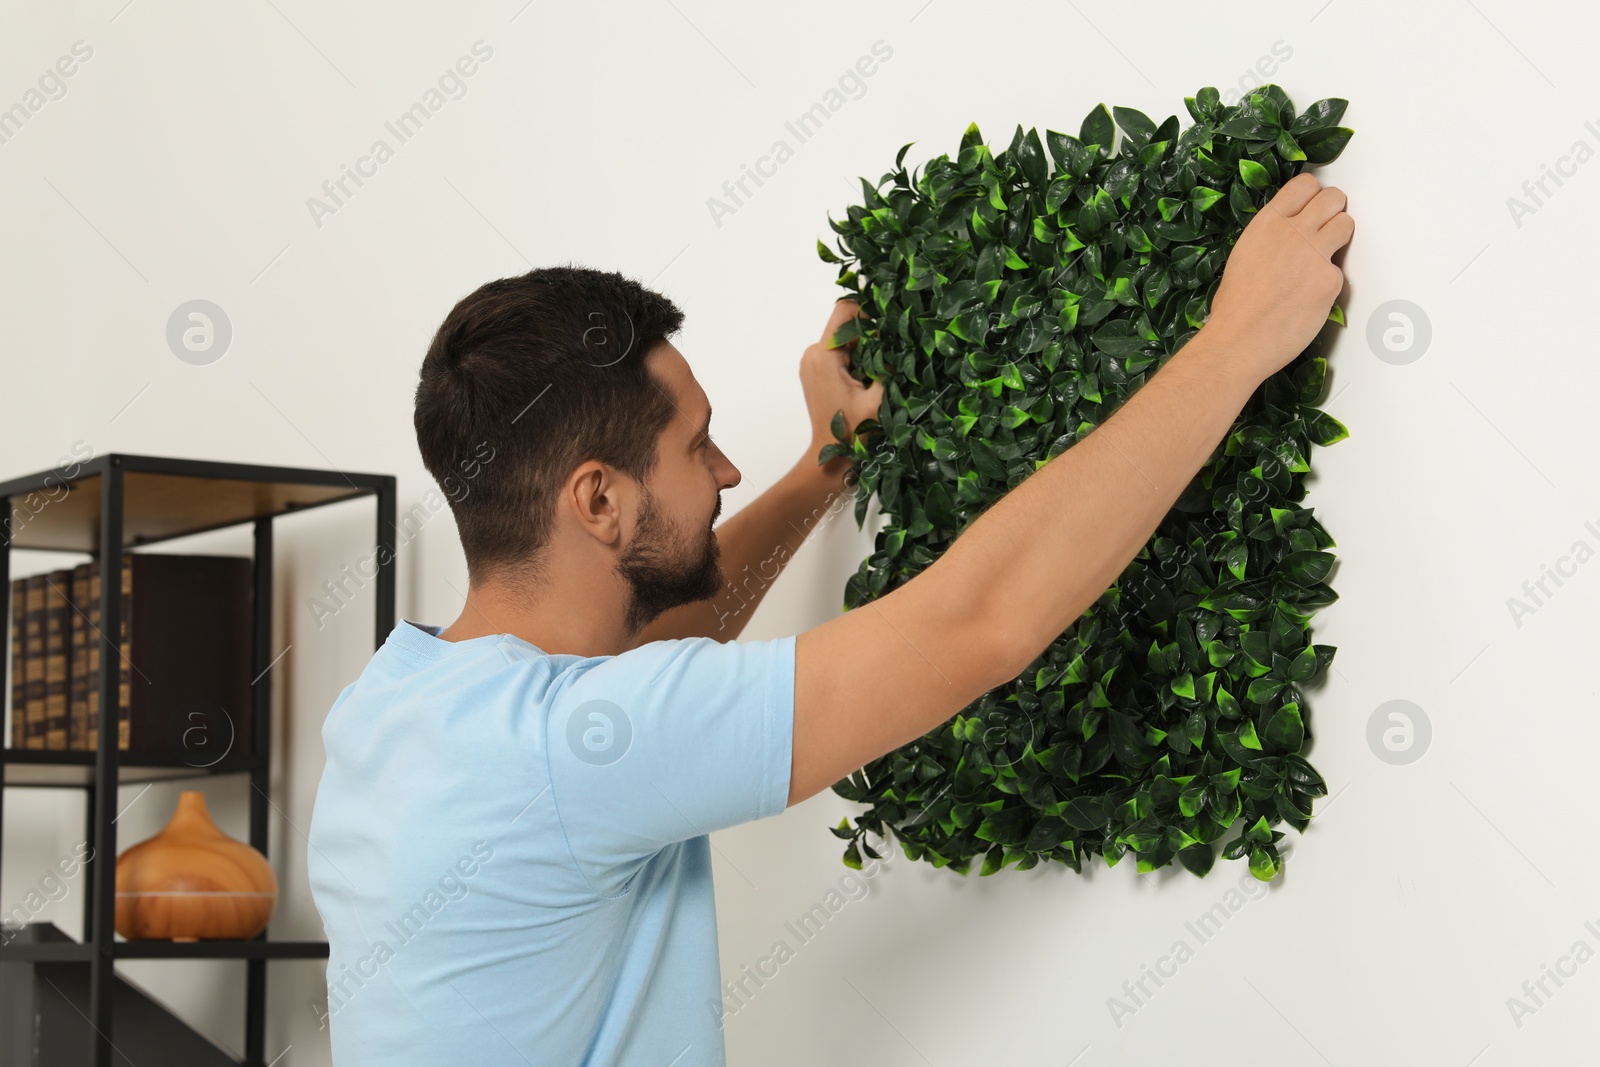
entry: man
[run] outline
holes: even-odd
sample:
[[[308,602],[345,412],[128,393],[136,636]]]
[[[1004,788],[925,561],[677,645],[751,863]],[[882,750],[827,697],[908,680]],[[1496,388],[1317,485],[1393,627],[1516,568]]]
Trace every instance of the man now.
[[[330,940],[326,1021],[337,1067],[462,1064],[723,1065],[720,1023],[705,1007],[720,998],[709,832],[776,814],[946,720],[988,690],[1010,681],[1096,599],[1134,556],[1262,380],[1302,351],[1322,326],[1344,277],[1331,258],[1354,233],[1344,194],[1303,173],[1290,180],[1246,228],[1231,255],[1205,327],[1106,422],[995,503],[926,570],[890,594],[794,637],[734,643],[767,582],[729,598],[726,579],[754,569],[770,578],[804,537],[803,523],[846,487],[844,459],[815,463],[836,410],[851,428],[878,412],[882,384],[862,387],[828,339],[858,308],[843,300],[800,363],[813,440],[788,475],[719,528],[720,492],[739,484],[740,473],[710,438],[710,402],[670,337],[683,317],[667,299],[615,274],[555,267],[489,283],[459,302],[440,327],[423,364],[414,417],[423,460],[450,496],[469,570],[467,604],[446,629],[403,620],[330,712],[322,732],[328,756],[309,832],[311,887]]]

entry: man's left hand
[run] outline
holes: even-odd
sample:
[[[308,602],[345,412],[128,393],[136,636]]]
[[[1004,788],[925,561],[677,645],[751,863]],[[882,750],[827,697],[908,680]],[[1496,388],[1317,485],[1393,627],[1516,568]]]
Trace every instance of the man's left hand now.
[[[807,347],[801,359],[800,374],[812,429],[811,460],[827,444],[838,443],[830,428],[834,415],[843,410],[847,439],[852,441],[854,428],[862,421],[878,417],[883,395],[883,383],[862,384],[850,373],[850,353],[855,343],[854,339],[837,348],[830,347],[833,336],[839,328],[857,316],[860,307],[854,299],[844,298],[836,303],[819,341]],[[851,464],[846,457],[834,457],[825,468],[842,474]]]

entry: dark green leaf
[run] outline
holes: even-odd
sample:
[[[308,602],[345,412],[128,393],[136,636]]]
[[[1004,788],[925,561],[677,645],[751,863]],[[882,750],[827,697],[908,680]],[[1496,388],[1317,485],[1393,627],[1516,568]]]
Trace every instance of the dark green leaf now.
[[[1321,129],[1300,135],[1298,139],[1301,148],[1305,154],[1307,162],[1314,164],[1327,164],[1337,159],[1344,149],[1353,135],[1354,131],[1344,127],[1336,127],[1329,129]]]
[[[1290,702],[1283,705],[1273,714],[1266,726],[1266,740],[1278,752],[1296,753],[1300,750],[1304,739],[1304,727],[1297,703]]]
[[[1111,114],[1107,110],[1104,104],[1100,104],[1083,119],[1079,139],[1086,145],[1098,145],[1107,150],[1112,146],[1115,133],[1115,128]]]
[[[1156,130],[1156,124],[1142,112],[1131,108],[1113,107],[1112,112],[1116,125],[1123,130],[1135,147],[1141,147],[1149,143]]]
[[[1297,136],[1308,131],[1338,126],[1349,103],[1345,99],[1331,98],[1314,102],[1295,120],[1289,130]]]

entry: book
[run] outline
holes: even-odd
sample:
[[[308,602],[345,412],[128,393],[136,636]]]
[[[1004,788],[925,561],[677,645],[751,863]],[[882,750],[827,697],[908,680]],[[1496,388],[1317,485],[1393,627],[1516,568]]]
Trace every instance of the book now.
[[[15,579],[10,583],[11,639],[11,678],[10,747],[14,749],[25,749],[26,700],[25,631],[26,597],[25,579]]]
[[[89,564],[88,579],[87,606],[85,672],[87,725],[85,736],[85,747],[92,751],[97,750],[99,743],[99,712],[101,699],[100,664],[105,640],[101,631],[101,583],[98,560]]]
[[[187,555],[140,552],[124,556],[124,608],[127,621],[123,665],[128,697],[118,721],[127,723],[129,747],[138,752],[179,752],[196,766],[206,766],[230,753],[248,754],[251,735],[253,562],[249,557]]]
[[[46,683],[45,676],[44,629],[45,578],[42,574],[25,579],[25,664],[26,668],[25,691],[25,747],[29,749],[45,749]]]
[[[118,748],[124,750],[129,749],[131,740],[132,674],[132,606],[134,557],[130,554],[123,556],[121,574],[121,616],[119,630],[119,701],[117,711]]]
[[[68,730],[68,748],[74,750],[89,749],[88,699],[89,677],[87,670],[90,565],[84,562],[72,570],[69,657]]]
[[[118,749],[125,751],[130,747],[129,713],[131,666],[131,645],[128,630],[131,607],[131,575],[126,555],[123,570],[121,618],[115,647],[111,647],[112,637],[102,619],[101,596],[101,563],[97,558],[86,565],[85,600],[85,646],[83,659],[84,717],[84,748],[97,751],[100,743],[101,664],[104,659],[118,675],[118,703],[116,713]]]
[[[46,750],[67,750],[68,730],[68,666],[70,631],[69,626],[71,569],[54,571],[44,576],[45,746]]]

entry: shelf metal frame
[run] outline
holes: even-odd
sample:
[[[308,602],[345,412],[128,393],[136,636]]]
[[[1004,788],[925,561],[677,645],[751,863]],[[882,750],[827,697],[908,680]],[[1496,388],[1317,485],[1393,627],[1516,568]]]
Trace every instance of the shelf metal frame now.
[[[0,856],[3,860],[4,787],[57,787],[86,789],[86,839],[94,851],[86,869],[91,891],[85,895],[84,942],[0,945],[0,960],[87,961],[90,968],[91,1061],[95,1067],[112,1067],[114,968],[116,959],[239,959],[246,960],[245,1067],[265,1067],[266,964],[268,960],[327,958],[327,942],[271,942],[263,933],[250,941],[118,941],[114,931],[117,783],[178,777],[247,774],[251,783],[249,837],[252,846],[267,854],[270,800],[273,547],[275,517],[354,499],[376,497],[375,649],[382,645],[395,623],[396,478],[388,475],[111,453],[65,468],[49,469],[0,484],[0,605],[10,592],[12,550],[83,551],[77,547],[16,543],[12,499],[38,493],[84,492],[83,481],[99,479],[98,546],[89,553],[102,561],[118,561],[126,549],[249,522],[253,526],[252,733],[249,753],[208,768],[190,767],[171,754],[124,754],[116,747],[120,647],[101,633],[98,724],[100,746],[91,754],[0,750]],[[306,505],[288,504],[152,536],[125,537],[126,480],[129,473],[350,490]],[[101,580],[100,618],[121,619],[121,582]],[[8,608],[0,616],[0,685],[8,679],[11,614]],[[102,575],[114,577],[119,568],[102,563]],[[25,780],[31,770],[34,780],[10,781],[13,766]],[[49,767],[60,767],[60,781],[49,781]],[[85,780],[82,771],[92,755],[92,775]]]

